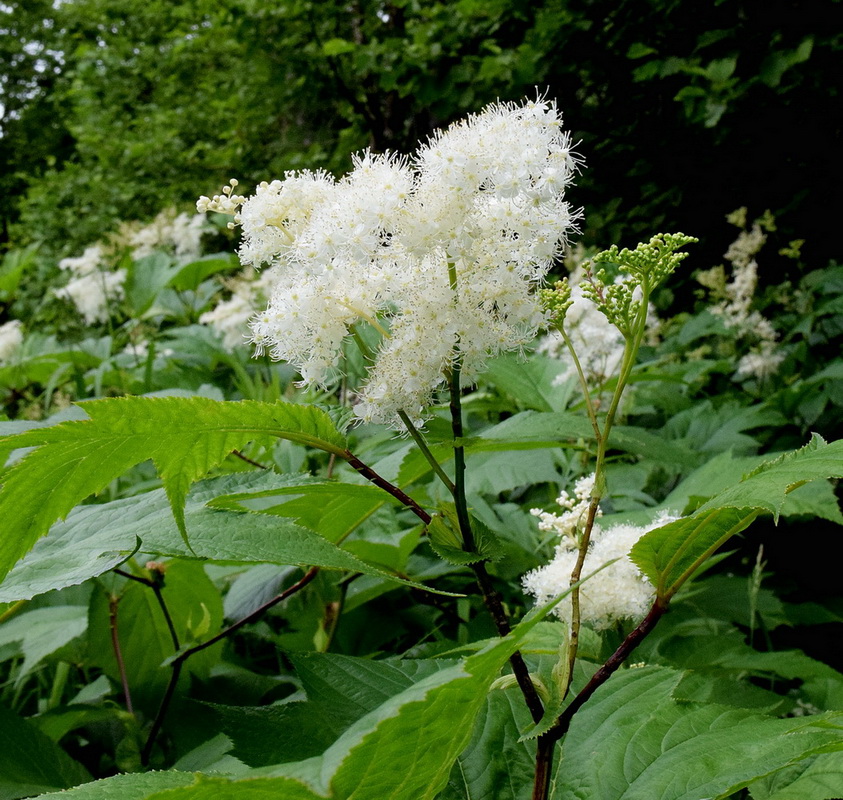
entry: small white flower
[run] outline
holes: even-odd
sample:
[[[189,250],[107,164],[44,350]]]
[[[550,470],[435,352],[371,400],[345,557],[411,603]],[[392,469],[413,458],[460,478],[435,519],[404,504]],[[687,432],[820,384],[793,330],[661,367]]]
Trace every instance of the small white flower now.
[[[95,271],[73,279],[65,287],[55,290],[55,295],[59,298],[72,301],[85,320],[86,324],[92,324],[107,321],[110,315],[109,302],[124,297],[125,270],[119,270],[115,272],[105,272]]]

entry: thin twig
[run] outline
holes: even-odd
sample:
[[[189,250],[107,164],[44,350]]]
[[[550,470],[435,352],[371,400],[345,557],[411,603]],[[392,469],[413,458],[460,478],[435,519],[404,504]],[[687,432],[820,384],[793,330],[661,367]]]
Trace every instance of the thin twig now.
[[[373,484],[384,490],[408,508],[427,525],[431,522],[432,517],[402,490],[381,476],[355,456],[347,450],[341,455],[350,466]]]
[[[127,579],[138,582],[150,588],[154,593],[167,625],[175,651],[181,647],[179,639],[172,617],[162,595],[163,581],[163,574],[160,572],[154,573],[160,576],[158,580],[150,579],[132,574],[118,568],[114,568],[113,572]]]
[[[127,709],[130,714],[134,714],[133,706],[126,671],[119,640],[118,629],[118,611],[119,597],[115,595],[109,595],[109,622],[112,645],[114,651]]]
[[[270,469],[266,466],[244,455],[240,450],[235,449],[231,451],[233,455],[247,463],[260,469],[265,470]]]
[[[172,670],[169,682],[154,721],[141,755],[141,761],[144,766],[148,763],[154,743],[162,726],[177,685],[183,664],[193,655],[215,644],[261,616],[266,611],[302,589],[316,577],[319,571],[319,567],[311,567],[300,580],[262,605],[257,609],[245,617],[229,626],[215,636],[203,642],[186,649],[177,655],[171,662]]]

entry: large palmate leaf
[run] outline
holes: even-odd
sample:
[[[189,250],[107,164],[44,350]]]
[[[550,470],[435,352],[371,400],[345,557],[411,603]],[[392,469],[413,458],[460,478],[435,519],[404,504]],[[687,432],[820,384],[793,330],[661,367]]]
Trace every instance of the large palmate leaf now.
[[[325,412],[310,406],[251,402],[221,402],[199,397],[127,397],[86,402],[83,407],[91,418],[33,430],[0,440],[0,453],[23,447],[37,447],[8,472],[0,497],[0,517],[4,525],[4,534],[0,540],[0,579],[51,525],[91,494],[101,491],[110,481],[138,463],[151,459],[162,477],[181,535],[187,543],[183,506],[189,485],[251,440],[279,437],[342,455],[346,443]]]
[[[237,563],[265,563],[306,567],[311,566],[369,574],[423,588],[420,584],[400,578],[341,549],[315,532],[287,520],[261,515],[208,509],[204,504],[221,494],[252,485],[259,489],[294,482],[299,485],[307,476],[282,477],[268,473],[247,473],[226,476],[199,482],[187,496],[184,515],[191,534],[191,550],[186,546],[179,533],[165,492],[160,490],[103,504],[82,506],[69,515],[66,521],[57,523],[10,572],[0,586],[0,602],[27,599],[50,590],[74,585],[113,569],[137,551],[158,556],[177,557],[199,557],[218,562]]]
[[[799,450],[784,454],[760,466],[738,483],[717,494],[691,515],[650,531],[632,549],[631,558],[656,587],[659,597],[669,599],[703,562],[733,535],[747,527],[760,512],[768,511],[777,519],[790,492],[811,481],[843,476],[843,440],[829,444],[816,434],[809,444]]]
[[[843,714],[831,714],[793,719],[776,719],[739,709],[691,703],[678,703],[671,697],[683,674],[666,668],[649,667],[620,671],[602,686],[574,718],[563,744],[563,754],[553,800],[578,800],[585,797],[606,800],[699,800],[703,798],[725,798],[759,778],[785,768],[819,752],[843,748]]]

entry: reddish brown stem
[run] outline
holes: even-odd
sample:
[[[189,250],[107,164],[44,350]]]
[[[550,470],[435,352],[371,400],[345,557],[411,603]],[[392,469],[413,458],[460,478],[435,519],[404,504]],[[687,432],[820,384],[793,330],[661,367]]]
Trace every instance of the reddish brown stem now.
[[[127,709],[131,715],[134,713],[130,690],[118,634],[118,613],[119,597],[112,595],[109,598],[109,620],[112,645],[114,652],[120,677]]]

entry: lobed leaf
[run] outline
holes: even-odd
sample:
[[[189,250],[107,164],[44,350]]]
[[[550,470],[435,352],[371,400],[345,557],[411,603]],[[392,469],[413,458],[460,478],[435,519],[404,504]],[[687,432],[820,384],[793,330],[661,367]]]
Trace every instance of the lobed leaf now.
[[[64,422],[54,427],[35,429],[0,440],[0,449],[37,448],[8,471],[0,497],[0,518],[4,519],[5,532],[0,541],[0,580],[14,564],[59,519],[87,497],[102,490],[109,482],[140,462],[152,459],[161,477],[184,543],[187,539],[183,507],[189,486],[223,461],[233,451],[252,441],[277,437],[342,455],[346,442],[325,413],[309,406],[253,402],[222,402],[200,397],[127,397],[86,402],[82,405],[90,419]]]

